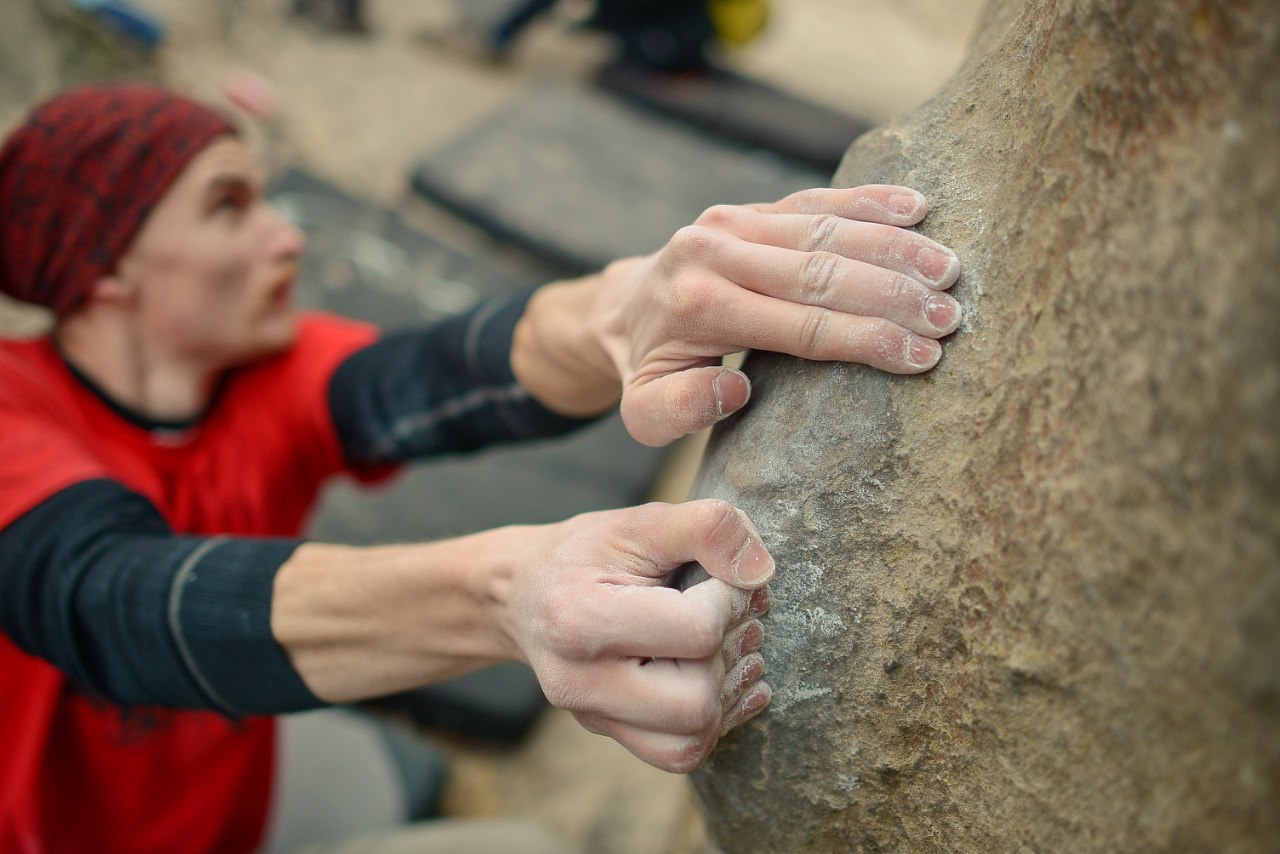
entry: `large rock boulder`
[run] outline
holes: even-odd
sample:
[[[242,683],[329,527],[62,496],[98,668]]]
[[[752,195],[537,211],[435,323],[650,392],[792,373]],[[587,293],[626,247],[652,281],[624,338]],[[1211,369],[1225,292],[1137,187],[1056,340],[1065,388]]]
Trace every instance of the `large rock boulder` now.
[[[973,851],[1276,851],[1280,840],[1280,123],[1280,5],[1269,1],[996,0],[958,76],[924,107],[854,144],[837,175],[838,185],[891,181],[915,186],[933,201],[922,230],[957,250],[966,267],[955,292],[968,313],[938,369],[916,378],[766,355],[748,358],[756,393],[749,410],[713,437],[698,493],[732,500],[755,518],[780,563],[765,653],[776,698],[764,717],[726,738],[694,780],[713,836],[726,852]]]

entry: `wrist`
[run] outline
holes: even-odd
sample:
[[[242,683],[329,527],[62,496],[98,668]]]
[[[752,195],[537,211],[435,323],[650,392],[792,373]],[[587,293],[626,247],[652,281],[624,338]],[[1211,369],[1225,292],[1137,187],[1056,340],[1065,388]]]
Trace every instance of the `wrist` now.
[[[541,404],[560,414],[575,417],[596,416],[617,404],[621,392],[620,374],[605,344],[607,339],[606,314],[602,309],[608,298],[606,275],[599,275],[546,285],[535,292],[515,329],[512,345],[512,369],[521,385]]]
[[[480,548],[474,551],[476,559],[467,566],[464,575],[464,583],[468,598],[483,620],[486,648],[498,659],[528,662],[519,640],[520,634],[513,608],[513,595],[521,573],[531,562],[528,553],[536,526],[508,526],[487,531],[464,539],[479,541]]]
[[[455,676],[499,661],[524,657],[511,637],[505,612],[512,578],[520,561],[519,535],[506,528],[456,539],[415,545],[353,547],[303,543],[275,575],[270,626],[274,636],[311,692],[327,702],[346,702],[397,692]]]

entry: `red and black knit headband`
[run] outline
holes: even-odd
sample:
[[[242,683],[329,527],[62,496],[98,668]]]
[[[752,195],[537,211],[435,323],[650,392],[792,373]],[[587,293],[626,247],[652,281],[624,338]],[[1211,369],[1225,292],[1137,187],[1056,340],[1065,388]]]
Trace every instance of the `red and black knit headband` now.
[[[110,274],[151,210],[190,161],[217,136],[236,133],[232,125],[216,111],[188,99],[143,85],[90,86],[67,92],[39,106],[0,148],[0,291],[22,301],[45,305],[61,316],[74,309],[102,276]]]

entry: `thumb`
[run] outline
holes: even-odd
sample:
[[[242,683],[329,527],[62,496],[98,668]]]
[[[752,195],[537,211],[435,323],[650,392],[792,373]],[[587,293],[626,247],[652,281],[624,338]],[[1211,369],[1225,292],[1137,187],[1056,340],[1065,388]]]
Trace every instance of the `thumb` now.
[[[621,413],[625,424],[632,437],[643,444],[656,447],[665,445],[684,435],[706,428],[742,408],[750,398],[751,382],[743,372],[719,366],[687,369],[660,376],[625,388],[621,404]]]

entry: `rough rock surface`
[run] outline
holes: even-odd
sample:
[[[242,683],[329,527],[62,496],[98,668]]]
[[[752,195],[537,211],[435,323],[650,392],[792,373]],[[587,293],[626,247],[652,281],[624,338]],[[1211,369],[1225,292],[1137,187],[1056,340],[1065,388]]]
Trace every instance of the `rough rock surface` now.
[[[765,717],[725,739],[695,780],[712,834],[726,852],[968,851],[1275,851],[1280,831],[1280,299],[1280,5],[1270,2],[996,1],[960,73],[924,107],[855,143],[837,175],[839,185],[895,181],[919,188],[934,202],[923,231],[956,249],[966,266],[955,292],[968,314],[937,370],[912,379],[773,356],[747,359],[757,393],[748,411],[713,437],[698,493],[732,500],[755,517],[780,564],[765,654],[776,696]]]

